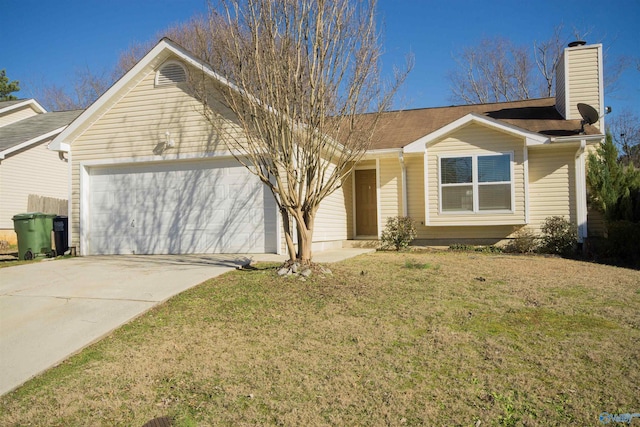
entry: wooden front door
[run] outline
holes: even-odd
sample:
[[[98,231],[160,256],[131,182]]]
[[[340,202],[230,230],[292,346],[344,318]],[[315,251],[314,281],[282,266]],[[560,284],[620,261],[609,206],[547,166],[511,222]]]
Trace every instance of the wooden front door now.
[[[377,236],[378,232],[377,215],[376,173],[376,170],[372,169],[370,170],[355,170],[355,177],[356,213],[356,236]]]

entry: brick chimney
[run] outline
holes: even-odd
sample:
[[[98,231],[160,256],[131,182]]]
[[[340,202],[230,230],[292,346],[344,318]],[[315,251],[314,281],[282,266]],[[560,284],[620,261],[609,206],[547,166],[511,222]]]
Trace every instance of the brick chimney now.
[[[556,108],[565,119],[582,119],[577,107],[577,103],[585,103],[593,107],[602,118],[594,124],[604,133],[604,98],[602,44],[586,45],[584,41],[571,42],[561,56],[556,72]]]

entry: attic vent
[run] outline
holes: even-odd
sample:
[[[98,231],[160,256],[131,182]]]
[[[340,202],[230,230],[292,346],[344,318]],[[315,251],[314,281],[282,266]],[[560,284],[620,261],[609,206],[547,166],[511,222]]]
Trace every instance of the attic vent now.
[[[180,63],[171,61],[164,64],[159,70],[156,75],[156,86],[169,85],[174,85],[179,83],[186,82],[186,70]]]

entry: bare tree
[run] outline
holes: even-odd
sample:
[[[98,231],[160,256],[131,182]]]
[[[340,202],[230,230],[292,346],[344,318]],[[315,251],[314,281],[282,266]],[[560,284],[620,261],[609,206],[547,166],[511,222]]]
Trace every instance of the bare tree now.
[[[231,84],[217,86],[214,92],[205,79],[195,92],[205,105],[205,115],[239,162],[256,175],[272,192],[282,216],[286,243],[291,261],[311,262],[314,224],[320,203],[342,185],[345,179],[370,145],[379,113],[388,108],[396,91],[405,78],[410,65],[388,82],[382,81],[379,64],[381,49],[375,14],[376,0],[221,0],[215,7],[211,7],[208,21],[210,38],[218,40],[211,59],[212,68],[225,62],[218,70]],[[229,126],[225,108],[235,116],[237,127]],[[226,37],[216,37],[223,19]],[[297,251],[295,245],[293,227],[297,230]]]
[[[158,40],[166,37],[177,43],[202,60],[214,66],[214,70],[220,70],[224,65],[224,61],[220,62],[222,56],[218,48],[222,38],[228,35],[225,24],[220,16],[212,17],[205,15],[196,15],[187,21],[173,25],[157,33],[155,37],[145,42],[135,42],[120,54],[112,75],[114,82],[128,71],[156,44]]]
[[[604,65],[605,69],[604,76],[604,88],[606,93],[610,95],[620,90],[620,78],[624,72],[632,66],[632,60],[629,56],[621,55],[613,58],[606,49],[604,55]]]
[[[615,114],[610,120],[608,126],[614,141],[618,147],[621,155],[621,160],[626,164],[633,164],[637,167],[640,167],[640,117],[629,109],[625,109],[620,112]]]
[[[567,43],[565,38],[562,35],[563,26],[559,25],[554,28],[552,36],[545,41],[539,42],[534,40],[534,56],[536,65],[543,80],[543,86],[539,93],[543,96],[550,97],[554,95],[554,86],[557,67],[559,63],[562,52]]]
[[[35,97],[46,108],[53,111],[60,111],[86,108],[107,90],[111,83],[110,79],[106,77],[107,73],[95,74],[87,67],[76,70],[71,91],[56,85],[49,85],[45,84],[35,90]]]
[[[449,73],[449,79],[452,84],[452,101],[471,104],[518,100],[532,97],[531,73],[534,65],[532,60],[523,47],[517,46],[503,38],[494,38],[492,39],[483,39],[477,46],[466,48],[461,52],[456,60],[458,62],[459,68]]]
[[[134,42],[125,50],[121,52],[115,65],[112,70],[95,73],[87,66],[76,71],[71,89],[53,84],[44,83],[34,89],[34,97],[48,109],[54,111],[78,109],[86,108],[94,102],[116,81],[128,71],[163,37],[167,37],[176,42],[200,58],[208,62],[214,57],[211,52],[218,40],[210,40],[209,19],[203,15],[198,15],[183,23],[177,24],[159,32],[153,39],[145,42]],[[218,37],[224,37],[223,31],[216,31]]]
[[[478,45],[465,48],[456,55],[457,69],[450,71],[448,76],[451,83],[452,102],[469,104],[520,100],[533,98],[554,96],[556,69],[569,38],[563,36],[564,28],[562,23],[554,28],[552,35],[545,41],[534,41],[532,51],[522,46],[516,46],[509,41],[502,38],[483,39]],[[633,59],[627,56],[612,57],[606,48],[604,54],[605,71],[604,76],[605,90],[609,95],[618,90],[619,77],[632,65]],[[580,30],[573,28],[571,32],[575,40],[585,40],[592,30]],[[538,72],[534,72],[536,67]]]

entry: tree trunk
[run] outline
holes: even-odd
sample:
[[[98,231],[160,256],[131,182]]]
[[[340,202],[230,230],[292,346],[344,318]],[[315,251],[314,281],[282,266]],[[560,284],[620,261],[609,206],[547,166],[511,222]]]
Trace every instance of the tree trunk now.
[[[283,226],[286,244],[290,259],[290,261],[294,261],[296,258],[296,251],[291,232],[291,224],[289,212],[285,208],[281,208],[281,213],[283,222]]]
[[[293,216],[295,217],[298,237],[298,242],[297,261],[305,265],[311,264],[312,258],[312,251],[313,233],[316,208],[311,211],[306,211],[298,210],[294,211]]]
[[[308,230],[304,224],[303,226],[298,228],[299,243],[298,252],[298,260],[301,264],[306,265],[310,264],[312,260],[312,252],[313,230]],[[304,230],[300,230],[301,227]]]

